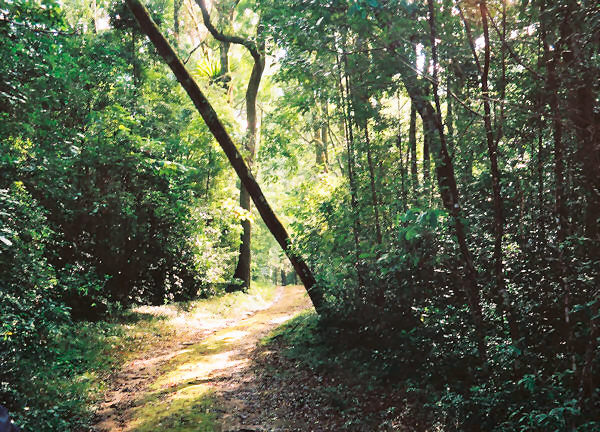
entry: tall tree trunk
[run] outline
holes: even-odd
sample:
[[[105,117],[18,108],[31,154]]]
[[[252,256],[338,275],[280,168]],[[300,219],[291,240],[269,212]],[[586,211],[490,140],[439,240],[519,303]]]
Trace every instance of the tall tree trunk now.
[[[449,152],[451,157],[453,157],[455,151],[454,146],[454,135],[453,112],[452,85],[451,75],[449,71],[446,80],[446,103],[447,107],[446,118],[446,122],[448,142],[448,146]]]
[[[538,224],[538,248],[541,253],[545,250],[547,241],[546,226],[544,218],[545,201],[544,196],[544,169],[543,146],[543,129],[540,125],[540,130],[538,134],[536,163],[537,169],[537,188],[539,211],[539,215],[537,220]]]
[[[419,189],[419,185],[417,165],[417,151],[416,128],[416,117],[417,113],[415,108],[414,103],[411,102],[410,114],[409,135],[409,146],[411,161],[411,173],[412,187],[413,203],[417,204],[418,193]]]
[[[567,48],[563,53],[565,69],[571,72],[571,82],[568,89],[567,101],[569,108],[567,112],[579,144],[576,154],[577,159],[582,169],[586,203],[584,219],[585,229],[585,236],[591,239],[590,250],[596,253],[600,252],[600,230],[599,226],[600,212],[600,176],[597,171],[600,166],[600,113],[597,109],[596,102],[597,97],[595,86],[591,84],[598,81],[597,68],[591,67],[590,60],[582,51],[581,30],[584,21],[577,16],[580,12],[581,7],[576,0],[568,0],[564,18],[560,26],[561,39],[566,42]]]
[[[404,152],[402,136],[402,130],[399,126],[396,142],[399,154],[400,167],[401,177],[401,193],[402,207],[403,211],[407,211],[407,205],[408,197],[406,185],[406,180],[408,173],[407,167],[408,165],[408,151],[406,157],[406,162],[403,160]],[[382,174],[380,174],[382,178],[386,177]]]
[[[256,101],[264,67],[264,56],[258,61],[255,60],[252,70],[246,93],[246,111],[248,127],[245,149],[246,149],[246,158],[249,169],[253,166],[256,149],[258,132],[257,123]],[[242,221],[243,234],[242,232],[238,261],[233,277],[242,280],[242,288],[245,289],[249,288],[251,283],[251,224],[249,218]],[[245,186],[241,183],[240,188],[240,206],[247,211],[251,210],[250,196]],[[259,52],[263,52],[265,46],[260,46]],[[230,286],[230,291],[240,287]]]
[[[292,242],[284,226],[279,220],[268,203],[260,187],[251,173],[243,158],[212,107],[173,49],[152,20],[148,12],[139,0],[126,0],[141,28],[148,36],[160,55],[172,70],[177,80],[186,91],[207,125],[209,129],[225,153],[232,166],[250,195],[267,227],[284,251],[302,281],[317,312],[323,315],[326,311],[326,304],[323,291],[316,283],[314,276],[304,260],[291,250]]]
[[[226,72],[223,83],[226,89],[229,88],[229,68],[228,57],[229,47],[231,43],[241,44],[247,48],[253,58],[254,62],[247,88],[245,97],[246,105],[247,131],[245,145],[247,166],[250,170],[253,165],[258,135],[256,101],[265,63],[264,54],[264,40],[258,44],[239,37],[226,35],[217,30],[210,21],[210,16],[204,0],[195,0],[201,10],[204,24],[214,38],[220,42],[222,67],[222,71]],[[243,281],[241,285],[232,284],[228,287],[227,291],[243,290],[249,288],[251,283],[251,221],[245,218],[242,222],[242,231],[238,260],[233,278]],[[251,208],[250,196],[243,182],[240,186],[240,206],[249,212]],[[260,19],[257,28],[257,36],[260,41],[261,24]],[[233,7],[229,13],[229,20],[233,20]]]
[[[511,337],[513,344],[517,344],[520,337],[516,320],[504,278],[502,243],[504,231],[504,218],[503,201],[501,193],[500,172],[498,164],[498,143],[502,132],[498,132],[498,140],[495,140],[491,117],[490,96],[488,81],[491,55],[487,15],[487,5],[485,0],[480,0],[480,11],[482,23],[484,40],[484,60],[480,76],[484,110],[484,122],[490,167],[491,171],[494,214],[494,250],[493,255],[495,279],[495,288],[493,294],[497,307],[501,313],[506,313]]]
[[[451,217],[460,252],[464,263],[464,274],[463,285],[474,327],[478,352],[483,365],[487,365],[487,350],[485,340],[485,326],[476,271],[468,244],[459,197],[454,168],[449,154],[441,116],[437,78],[437,52],[434,38],[432,46],[432,52],[434,59],[433,93],[436,105],[435,109],[427,99],[421,83],[414,70],[407,68],[400,68],[400,75],[406,89],[420,116],[427,127],[432,139],[430,143],[434,155],[436,175],[439,190],[443,204]],[[433,4],[431,0],[429,6],[431,11]],[[437,139],[433,138],[437,135]]]
[[[477,274],[467,241],[465,226],[462,221],[463,217],[453,165],[448,152],[440,114],[427,100],[414,70],[404,68],[400,68],[401,77],[405,87],[416,109],[432,134],[437,133],[437,139],[432,139],[431,143],[434,154],[435,165],[438,188],[444,205],[452,219],[454,230],[464,264],[464,289],[474,325],[478,350],[482,363],[487,363],[487,351],[484,337],[485,331],[479,288],[477,280]]]
[[[360,260],[360,241],[359,237],[360,229],[360,219],[358,206],[356,182],[354,171],[355,166],[354,145],[354,135],[352,121],[352,112],[349,77],[347,72],[348,66],[345,48],[343,44],[343,71],[340,59],[336,56],[337,63],[339,74],[339,82],[340,94],[344,110],[344,120],[346,132],[347,160],[347,167],[353,223],[353,235],[355,246],[355,269],[357,273],[357,282],[359,287],[363,287],[364,285]],[[345,83],[346,92],[344,92],[344,81]]]
[[[600,161],[600,112],[596,103],[597,97],[597,86],[592,85],[598,81],[598,73],[588,55],[582,51],[584,46],[581,29],[588,24],[582,17],[582,5],[574,0],[567,0],[563,20],[559,27],[561,39],[566,43],[567,48],[562,54],[564,69],[572,74],[565,80],[569,85],[567,94],[568,114],[570,122],[574,128],[578,146],[575,156],[581,168],[585,198],[584,223],[584,235],[591,240],[587,242],[587,254],[592,260],[600,254],[600,177],[599,173]],[[595,291],[590,309],[591,314],[590,327],[589,340],[584,357],[585,361],[581,373],[582,399],[593,395],[596,380],[593,374],[593,367],[594,354],[598,349],[600,330],[598,319],[600,307],[600,272],[597,271],[594,276]]]
[[[545,18],[545,6],[542,1],[540,25],[540,34],[542,41],[544,62],[546,66],[546,90],[552,122],[554,149],[555,205],[554,211],[558,224],[557,241],[559,245],[557,252],[557,278],[563,292],[564,324],[563,336],[569,348],[572,348],[573,340],[573,332],[571,324],[570,309],[571,295],[569,285],[565,279],[566,269],[564,262],[563,250],[560,246],[565,241],[567,233],[568,214],[564,197],[564,186],[565,180],[563,130],[558,96],[559,86],[556,65],[561,61],[561,47],[559,43],[554,49],[554,56],[551,52],[547,38]],[[575,359],[572,364],[575,365]]]
[[[325,157],[323,149],[324,147],[322,139],[323,139],[322,128],[322,119],[320,119],[320,114],[316,102],[313,110],[312,121],[312,141],[314,144],[315,164],[317,169],[326,171],[326,166],[324,169],[325,161]]]
[[[374,212],[375,221],[376,237],[376,241],[379,246],[382,242],[382,236],[380,223],[379,210],[379,206],[376,188],[374,168],[372,157],[371,145],[368,132],[368,121],[365,121],[364,126],[365,141],[367,153],[367,159],[369,172],[370,186],[371,191],[372,205]]]
[[[325,100],[321,100],[321,126],[320,130],[322,151],[323,157],[323,168],[324,172],[328,171],[329,160],[328,153],[328,143],[329,123],[328,102]]]
[[[422,122],[423,146],[423,158],[422,162],[423,172],[423,182],[424,190],[427,202],[429,205],[431,202],[432,185],[431,176],[431,167],[430,144],[434,132],[427,127],[425,120],[421,118]],[[429,86],[425,81],[424,86],[424,90],[426,99],[429,99]]]

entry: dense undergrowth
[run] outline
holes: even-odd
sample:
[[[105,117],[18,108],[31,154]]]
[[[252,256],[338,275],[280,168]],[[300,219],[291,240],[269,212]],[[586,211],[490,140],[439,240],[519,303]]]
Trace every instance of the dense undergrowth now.
[[[72,321],[67,308],[50,295],[59,287],[34,285],[27,290],[28,298],[11,296],[9,290],[3,290],[0,300],[2,311],[2,337],[0,341],[0,402],[9,409],[15,422],[26,431],[46,432],[88,430],[95,416],[91,409],[107,388],[111,375],[127,360],[160,345],[162,337],[169,337],[175,330],[169,321],[175,314],[202,321],[230,319],[266,305],[274,298],[275,290],[271,284],[255,283],[248,293],[237,292],[194,301],[175,303],[170,305],[118,311],[103,320],[95,322]],[[25,280],[34,276],[23,269]],[[17,289],[23,288],[22,281]]]
[[[112,23],[111,30],[92,36],[80,19],[90,10],[87,5],[69,8],[60,1],[0,1],[0,306],[0,401],[28,431],[74,430],[88,421],[88,396],[101,388],[98,377],[113,367],[122,335],[115,324],[105,322],[135,304],[148,303],[157,305],[219,294],[230,281],[239,242],[241,211],[230,196],[232,186],[224,175],[224,158],[213,150],[210,136],[160,64],[146,63],[145,45],[117,5],[106,5],[106,19]]]
[[[570,388],[573,371],[557,372],[546,380],[540,374],[522,373],[516,380],[513,369],[515,359],[525,362],[536,360],[522,355],[517,355],[512,347],[499,345],[490,348],[491,359],[488,371],[481,370],[475,356],[465,356],[465,339],[446,337],[441,344],[435,334],[448,331],[431,322],[408,332],[389,329],[374,332],[366,328],[350,329],[337,326],[310,312],[299,316],[273,332],[265,342],[268,346],[277,343],[283,354],[301,368],[309,369],[324,379],[337,378],[330,390],[342,399],[353,396],[353,403],[342,405],[342,415],[348,418],[345,430],[394,430],[392,424],[412,430],[477,431],[596,431],[600,426],[596,409],[578,399],[578,394]],[[369,414],[379,420],[370,424],[367,418],[358,418],[352,413],[358,410],[368,410],[368,393],[391,392],[390,388],[403,394]]]

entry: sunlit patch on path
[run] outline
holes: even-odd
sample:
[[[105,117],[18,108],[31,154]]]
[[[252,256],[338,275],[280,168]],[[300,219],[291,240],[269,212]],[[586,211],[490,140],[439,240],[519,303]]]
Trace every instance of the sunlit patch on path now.
[[[231,389],[249,380],[250,354],[261,338],[278,325],[311,306],[302,287],[291,286],[283,288],[271,306],[233,322],[226,327],[210,332],[200,339],[182,346],[180,332],[185,331],[185,326],[181,326],[181,319],[176,324],[177,332],[169,337],[180,342],[158,356],[161,360],[155,362],[159,367],[147,369],[146,384],[123,410],[118,419],[98,425],[98,430],[125,431],[138,432],[162,430],[177,431],[215,431],[262,430],[260,425],[249,424],[251,406],[231,396]],[[188,322],[192,329],[198,323]],[[150,360],[139,359],[140,365]],[[176,314],[166,319],[177,319]]]

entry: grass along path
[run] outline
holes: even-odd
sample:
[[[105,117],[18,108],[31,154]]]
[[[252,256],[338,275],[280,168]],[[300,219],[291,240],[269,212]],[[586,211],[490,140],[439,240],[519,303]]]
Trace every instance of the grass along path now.
[[[113,379],[110,388],[97,411],[98,421],[93,430],[100,431],[218,431],[263,430],[261,425],[252,424],[254,410],[248,403],[248,398],[236,399],[234,390],[251,380],[250,356],[257,343],[274,328],[311,306],[302,286],[278,287],[271,304],[261,296],[234,297],[227,313],[222,312],[224,298],[197,303],[190,310],[177,306],[150,307],[138,308],[135,312],[143,317],[157,317],[159,323],[154,332],[155,337],[148,339],[148,331],[140,336],[143,347],[135,358],[131,358]]]

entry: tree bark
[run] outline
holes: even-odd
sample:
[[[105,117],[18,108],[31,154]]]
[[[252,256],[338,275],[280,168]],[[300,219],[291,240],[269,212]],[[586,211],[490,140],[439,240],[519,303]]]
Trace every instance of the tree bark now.
[[[423,170],[423,187],[426,197],[428,205],[431,201],[432,188],[431,173],[430,140],[432,140],[432,135],[435,131],[428,128],[425,120],[421,118],[422,122],[423,144],[423,158],[422,162]],[[429,97],[429,88],[426,82],[424,84],[424,95],[427,100]]]
[[[252,167],[256,150],[257,132],[256,100],[264,67],[264,57],[259,61],[255,60],[248,85],[246,95],[246,108],[248,128],[246,143],[247,161],[249,169]],[[243,233],[242,234],[238,262],[233,277],[243,281],[242,288],[249,288],[251,283],[251,221],[247,219],[242,222]],[[249,212],[251,208],[250,196],[243,183],[240,187],[240,206]]]
[[[173,28],[175,44],[175,48],[178,49],[180,41],[180,26],[179,15],[183,0],[173,0]]]
[[[597,68],[592,67],[589,57],[582,52],[581,31],[582,20],[577,16],[581,6],[575,0],[568,0],[563,22],[559,25],[561,38],[568,45],[562,54],[565,70],[572,72],[567,99],[569,108],[567,113],[571,123],[575,130],[575,135],[579,144],[576,154],[579,163],[582,169],[586,203],[584,218],[585,230],[585,236],[592,240],[590,247],[597,254],[600,250],[600,230],[598,222],[600,218],[600,176],[597,171],[600,166],[600,113],[597,109],[596,102],[597,96],[595,86],[591,84],[598,81]]]
[[[446,80],[446,103],[447,107],[446,118],[446,124],[448,141],[448,145],[450,156],[453,157],[455,152],[454,145],[455,147],[454,138],[453,111],[452,90],[451,86],[452,82],[450,73],[449,71]]]
[[[321,100],[321,113],[322,117],[321,124],[321,139],[322,149],[324,161],[324,172],[328,172],[329,159],[328,154],[328,144],[329,122],[328,104],[327,100]]]
[[[323,291],[316,283],[314,276],[305,261],[299,256],[292,252],[292,242],[284,226],[279,220],[268,203],[260,187],[251,173],[243,158],[212,107],[175,52],[151,18],[147,10],[139,0],[126,0],[141,28],[147,35],[161,56],[171,69],[178,81],[186,91],[213,135],[222,148],[235,171],[251,197],[267,227],[284,251],[303,283],[318,314],[324,314],[326,310],[326,304]]]
[[[350,201],[353,219],[353,235],[355,246],[355,269],[357,273],[357,281],[359,288],[364,286],[360,262],[360,241],[359,237],[360,227],[360,220],[357,197],[357,191],[354,173],[355,164],[354,155],[354,136],[351,113],[352,113],[350,90],[350,83],[347,71],[348,67],[344,45],[343,61],[344,59],[344,67],[343,72],[340,59],[336,56],[339,75],[339,85],[340,95],[344,111],[344,122],[346,133],[347,159],[347,167],[350,195]],[[346,91],[344,95],[344,82],[345,80]]]
[[[376,240],[377,244],[382,245],[382,235],[380,223],[379,206],[379,202],[376,189],[375,178],[374,166],[372,158],[371,143],[369,138],[368,129],[368,121],[365,121],[364,126],[365,141],[367,154],[367,158],[369,173],[370,184],[372,204],[374,212],[375,222],[376,236]]]

